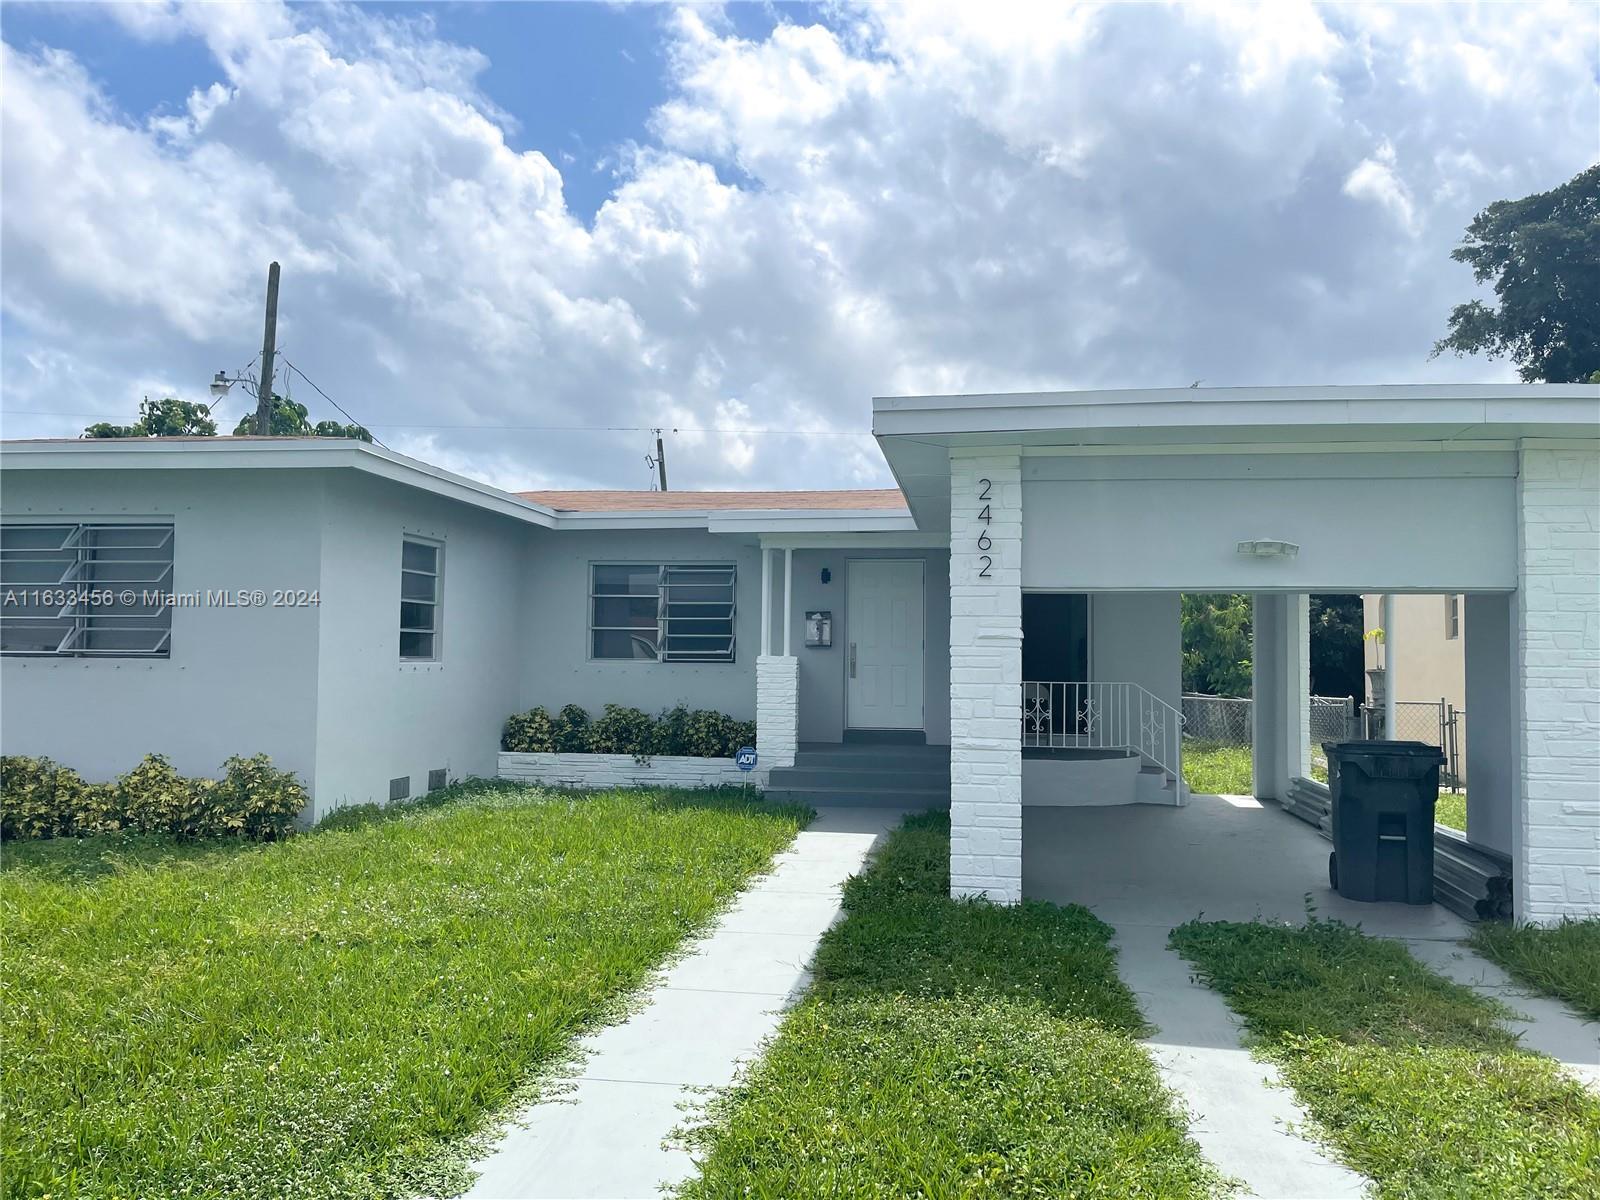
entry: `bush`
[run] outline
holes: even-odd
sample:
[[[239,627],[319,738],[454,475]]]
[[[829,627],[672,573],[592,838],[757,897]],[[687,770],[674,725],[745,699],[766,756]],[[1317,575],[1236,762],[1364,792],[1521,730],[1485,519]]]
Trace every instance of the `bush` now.
[[[112,784],[88,784],[75,772],[49,760],[12,756],[0,757],[0,837],[18,840],[57,837],[84,837],[126,829],[190,839],[235,836],[259,841],[284,837],[308,801],[307,792],[291,772],[274,770],[267,755],[226,760],[224,780],[181,777],[165,756],[152,753]]]
[[[31,758],[23,756],[0,756],[0,839],[29,839],[65,836],[76,832],[81,794],[87,786],[77,773],[46,758]]]
[[[150,754],[132,770],[118,778],[115,786],[118,806],[127,828],[144,833],[169,833],[181,836],[194,836],[205,823],[205,811],[209,806],[209,787],[179,775],[164,755]]]
[[[589,746],[593,753],[629,754],[644,756],[655,752],[654,723],[651,717],[640,709],[613,704],[606,704],[602,715],[590,728]]]
[[[501,748],[507,752],[540,753],[544,752],[629,754],[640,756],[732,757],[740,747],[755,744],[756,728],[754,721],[741,721],[713,710],[691,710],[680,704],[653,717],[636,708],[609,703],[596,721],[581,706],[568,704],[553,719],[542,706],[508,718],[502,731]]]
[[[296,816],[309,804],[309,796],[293,773],[274,769],[267,754],[259,754],[250,758],[230,757],[224,764],[226,775],[210,792],[212,833],[240,835],[252,841],[280,840],[291,832]]]
[[[655,722],[653,741],[653,752],[662,755],[687,755],[688,736],[687,730],[691,715],[690,711],[685,705],[677,705],[662,712]]]
[[[543,707],[536,707],[525,713],[514,714],[507,719],[501,739],[501,749],[510,752],[535,753],[555,752],[556,747],[556,724]]]
[[[575,704],[568,704],[561,709],[555,721],[554,737],[556,750],[565,753],[582,753],[590,751],[590,717],[586,710]]]
[[[729,737],[726,753],[729,757],[734,756],[740,748],[747,746],[754,748],[756,741],[756,724],[755,720],[739,721],[730,719],[730,723],[727,730]]]

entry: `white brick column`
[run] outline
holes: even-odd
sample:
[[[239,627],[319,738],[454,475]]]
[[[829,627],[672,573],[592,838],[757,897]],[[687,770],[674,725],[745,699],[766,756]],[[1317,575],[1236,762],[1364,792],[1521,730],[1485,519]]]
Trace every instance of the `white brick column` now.
[[[763,774],[772,768],[793,766],[798,744],[798,658],[790,655],[758,655],[756,665],[758,770]]]
[[[1600,915],[1600,448],[1571,443],[1554,447],[1528,442],[1521,448],[1518,484],[1518,591],[1513,607],[1519,689],[1513,699],[1520,751],[1513,833],[1516,917],[1521,921],[1548,922],[1564,916]]]
[[[1021,583],[1022,493],[1019,449],[987,449],[972,455],[951,451],[950,664],[951,712],[951,892],[956,897],[984,895],[996,903],[1013,904],[1021,900],[1022,834],[1021,773]]]

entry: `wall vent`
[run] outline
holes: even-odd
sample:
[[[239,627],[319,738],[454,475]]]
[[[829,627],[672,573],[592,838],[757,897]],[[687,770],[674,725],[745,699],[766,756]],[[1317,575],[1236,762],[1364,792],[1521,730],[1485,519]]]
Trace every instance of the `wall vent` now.
[[[438,790],[447,786],[447,769],[439,768],[428,771],[428,791]]]
[[[391,779],[389,785],[389,800],[394,801],[407,798],[410,794],[410,775]]]

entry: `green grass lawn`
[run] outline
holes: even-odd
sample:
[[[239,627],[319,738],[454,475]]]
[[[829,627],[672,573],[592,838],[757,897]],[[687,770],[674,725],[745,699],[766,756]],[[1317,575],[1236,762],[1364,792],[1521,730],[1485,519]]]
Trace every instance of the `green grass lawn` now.
[[[1474,950],[1499,964],[1528,987],[1563,1000],[1590,1020],[1600,1022],[1600,917],[1583,920],[1567,920],[1550,927],[1527,926],[1517,927],[1497,922],[1486,922],[1475,925],[1469,942]]]
[[[1250,747],[1198,741],[1185,740],[1182,750],[1184,778],[1192,792],[1205,794],[1253,795],[1252,751]]]
[[[461,1159],[487,1117],[565,1052],[578,1030],[615,1013],[624,995],[793,838],[805,815],[726,793],[546,793],[520,785],[474,783],[388,819],[358,813],[279,845],[182,846],[160,839],[115,837],[6,846],[0,905],[5,935],[0,983],[0,1080],[6,1111],[0,1170],[6,1196],[367,1197],[452,1189],[466,1182]]]
[[[1110,929],[1085,909],[1033,903],[1008,908],[948,900],[948,818],[930,814],[909,819],[889,840],[866,872],[846,885],[846,919],[825,936],[816,958],[814,989],[785,1022],[762,1061],[685,1135],[704,1165],[701,1177],[681,1189],[686,1200],[812,1197],[1186,1197],[1212,1195],[1222,1187],[1187,1134],[1184,1119],[1134,1035],[1144,1027],[1133,997],[1117,977]]]
[[[1592,1197],[1600,1193],[1600,1100],[1561,1072],[1554,1061],[1517,1050],[1498,1005],[1423,968],[1398,943],[1372,938],[1337,922],[1314,921],[1305,927],[1194,921],[1173,931],[1172,944],[1244,1019],[1263,1055],[1279,1064],[1320,1134],[1346,1163],[1376,1181],[1379,1195],[1393,1200],[1431,1198]]]
[[[1435,807],[1435,823],[1464,833],[1466,829],[1466,793],[1440,790]]]

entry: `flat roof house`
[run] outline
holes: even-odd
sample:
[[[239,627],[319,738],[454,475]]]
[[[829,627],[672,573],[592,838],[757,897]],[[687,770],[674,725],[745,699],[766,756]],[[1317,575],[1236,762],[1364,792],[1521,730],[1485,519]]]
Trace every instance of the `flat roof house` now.
[[[1307,607],[1311,592],[1463,594],[1467,706],[1472,713],[1468,838],[1513,859],[1517,915],[1529,921],[1600,912],[1600,386],[1485,385],[1115,391],[876,399],[873,428],[899,491],[705,493],[503,492],[376,447],[345,441],[240,438],[14,442],[2,446],[5,587],[63,580],[166,587],[178,603],[115,602],[86,614],[41,603],[6,604],[0,624],[0,748],[49,756],[104,778],[158,749],[191,774],[212,771],[226,754],[265,751],[308,781],[316,811],[406,794],[417,781],[494,772],[504,717],[533,705],[705,706],[755,720],[767,787],[828,803],[862,797],[950,805],[953,890],[1011,903],[1023,897],[1024,811],[1091,804],[1182,805],[1179,593],[1239,591],[1254,595],[1255,790],[1281,801],[1309,775]]]

